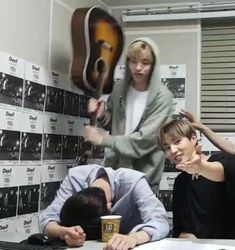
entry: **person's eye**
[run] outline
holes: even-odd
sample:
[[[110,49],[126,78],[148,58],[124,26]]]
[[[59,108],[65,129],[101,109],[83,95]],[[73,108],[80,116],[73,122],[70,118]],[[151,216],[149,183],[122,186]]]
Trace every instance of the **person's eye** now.
[[[169,146],[165,146],[164,149],[165,153],[166,152],[170,150],[170,147]]]
[[[144,60],[143,62],[142,60],[142,64],[146,66],[146,65],[150,65],[152,63],[148,60]]]
[[[181,139],[177,139],[175,142],[175,144],[179,144],[181,141]]]
[[[137,60],[134,59],[130,59],[130,63],[135,64],[137,63]]]

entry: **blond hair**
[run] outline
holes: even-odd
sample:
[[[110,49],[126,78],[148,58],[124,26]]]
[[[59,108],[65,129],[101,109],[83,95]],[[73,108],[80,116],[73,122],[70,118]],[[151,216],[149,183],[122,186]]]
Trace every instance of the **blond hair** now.
[[[163,149],[164,142],[165,140],[165,136],[166,134],[174,138],[179,138],[186,137],[189,139],[191,139],[192,135],[195,135],[196,137],[196,132],[191,123],[185,120],[172,120],[172,121],[166,124],[162,127],[160,128],[158,136],[158,142],[161,148]]]
[[[150,57],[152,58],[148,58],[152,64],[153,63],[155,62],[155,57],[152,49],[151,46],[144,42],[140,40],[133,42],[129,47],[127,53],[127,60],[129,60],[133,58],[143,57],[148,53],[146,52],[150,52],[152,56]]]

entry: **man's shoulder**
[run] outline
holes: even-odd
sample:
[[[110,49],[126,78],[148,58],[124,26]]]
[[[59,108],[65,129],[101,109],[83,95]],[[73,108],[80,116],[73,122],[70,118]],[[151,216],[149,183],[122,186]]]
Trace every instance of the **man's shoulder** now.
[[[154,100],[159,103],[159,102],[163,103],[172,104],[173,99],[173,95],[171,91],[165,86],[161,84],[162,85],[158,86],[155,93],[153,91],[152,95],[155,95]]]
[[[114,84],[112,92],[112,95],[116,95],[120,93],[120,92],[124,87],[125,83],[123,79],[118,80],[115,84]]]
[[[172,92],[164,85],[162,83],[159,87],[158,85],[158,89],[159,95],[164,96],[168,96],[166,97],[172,98],[173,96]]]
[[[218,151],[217,151],[212,154],[211,155],[208,160],[209,161],[213,162],[214,161],[220,161],[220,162],[225,160],[230,161],[233,163],[235,163],[235,156],[224,152]]]
[[[145,174],[139,171],[127,168],[120,168],[116,170],[116,174],[115,174],[117,178],[119,178],[121,180],[129,180],[129,181],[133,180],[137,180],[142,178],[146,176]]]
[[[86,176],[94,170],[98,170],[98,169],[102,168],[102,166],[95,164],[91,164],[87,165],[81,165],[74,167],[70,169],[68,175],[71,176],[80,176],[82,177],[83,175]]]

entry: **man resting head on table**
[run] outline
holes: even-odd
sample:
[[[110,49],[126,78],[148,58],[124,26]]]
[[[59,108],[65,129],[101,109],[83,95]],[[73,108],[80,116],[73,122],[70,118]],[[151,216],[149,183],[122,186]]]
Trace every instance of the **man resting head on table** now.
[[[137,171],[125,168],[120,168],[116,170],[93,164],[80,166],[70,169],[69,173],[61,185],[54,200],[42,214],[41,223],[41,228],[44,233],[51,237],[64,239],[68,246],[82,246],[86,239],[97,239],[101,238],[100,229],[100,216],[108,214],[116,214],[122,216],[119,234],[115,234],[110,240],[105,247],[106,250],[116,249],[125,250],[150,241],[160,240],[168,235],[169,229],[166,212],[163,206],[153,193],[147,182],[144,174]]]

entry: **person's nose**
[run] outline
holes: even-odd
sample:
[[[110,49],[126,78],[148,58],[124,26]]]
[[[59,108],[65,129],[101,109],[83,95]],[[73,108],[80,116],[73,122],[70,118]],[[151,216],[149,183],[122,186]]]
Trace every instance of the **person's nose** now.
[[[140,62],[139,61],[136,65],[136,70],[141,70],[142,68],[142,63]]]
[[[170,147],[172,154],[176,154],[177,150],[177,147],[176,146],[172,144]]]

